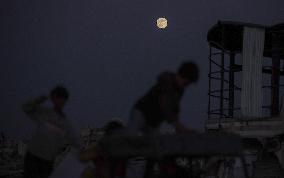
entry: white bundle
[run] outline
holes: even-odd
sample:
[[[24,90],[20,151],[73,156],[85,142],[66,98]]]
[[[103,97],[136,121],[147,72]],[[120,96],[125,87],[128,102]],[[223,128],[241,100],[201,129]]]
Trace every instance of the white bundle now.
[[[74,149],[70,149],[72,150],[68,152],[60,163],[55,168],[53,172],[49,178],[81,178],[81,176],[83,172],[87,166],[79,161],[78,156],[78,152]]]
[[[243,116],[251,118],[257,118],[262,116],[262,103],[263,99],[262,90],[262,70],[263,52],[264,48],[265,32],[263,28],[258,28],[244,27],[243,40],[243,51],[242,55],[243,55],[242,80],[242,84],[241,107],[241,111]]]

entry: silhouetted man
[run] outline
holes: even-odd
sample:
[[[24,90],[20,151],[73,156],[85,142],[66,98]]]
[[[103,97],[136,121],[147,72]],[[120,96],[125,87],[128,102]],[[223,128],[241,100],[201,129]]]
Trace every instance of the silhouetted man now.
[[[29,144],[27,153],[25,157],[24,174],[24,178],[46,178],[52,173],[54,161],[57,155],[63,147],[66,141],[79,149],[79,143],[74,134],[71,125],[68,121],[64,112],[63,113],[63,109],[69,97],[68,91],[62,86],[56,86],[50,93],[50,99],[53,105],[53,108],[49,108],[42,105],[46,100],[47,102],[48,97],[42,96],[24,104],[23,109],[26,114],[37,124],[36,130]]]
[[[163,122],[167,122],[175,127],[176,132],[192,132],[193,130],[189,129],[181,124],[179,120],[180,104],[181,99],[183,95],[185,88],[191,84],[197,82],[199,77],[199,71],[198,67],[195,63],[191,62],[183,62],[176,73],[167,71],[160,74],[154,86],[142,97],[136,102],[131,112],[130,119],[128,125],[129,131],[133,134],[150,134],[157,133],[160,127]],[[154,161],[148,160],[146,165],[138,159],[129,160],[127,178],[133,177],[137,178],[142,177],[141,172],[145,171],[144,177],[151,177]],[[141,165],[140,166],[134,166],[136,165]]]
[[[161,124],[165,121],[174,125],[177,132],[190,131],[179,122],[180,102],[184,92],[185,88],[191,84],[197,82],[199,77],[199,71],[198,67],[195,63],[189,62],[184,62],[179,68],[177,72],[175,73],[167,71],[160,74],[155,85],[142,97],[136,102],[132,110],[128,126],[131,132],[139,132],[143,134],[151,133],[157,131]]]

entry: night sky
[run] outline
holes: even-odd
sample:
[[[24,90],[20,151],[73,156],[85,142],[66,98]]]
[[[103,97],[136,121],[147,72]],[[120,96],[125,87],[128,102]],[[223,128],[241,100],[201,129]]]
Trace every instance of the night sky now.
[[[58,84],[64,84],[70,91],[70,100],[65,111],[77,129],[88,126],[100,127],[115,116],[126,122],[128,114],[132,105],[155,81],[157,74],[164,70],[175,70],[183,60],[192,60],[200,66],[201,74],[200,81],[196,84],[189,87],[182,101],[181,121],[190,126],[202,130],[206,119],[208,83],[208,58],[209,50],[206,38],[208,30],[220,20],[238,21],[268,25],[284,22],[284,0],[278,0],[176,0],[71,0],[0,0],[0,73],[0,119],[0,130],[14,137],[29,138],[34,124],[24,115],[21,109],[22,103],[29,99],[43,94],[47,94],[52,87]],[[163,16],[168,19],[168,28],[161,30],[156,27],[156,19]]]

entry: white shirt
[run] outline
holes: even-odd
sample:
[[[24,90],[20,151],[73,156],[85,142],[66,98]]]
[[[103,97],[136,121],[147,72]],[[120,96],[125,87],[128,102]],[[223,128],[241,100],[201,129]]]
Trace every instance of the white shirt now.
[[[59,114],[52,108],[47,108],[41,106],[35,102],[29,102],[23,106],[24,111],[37,125],[37,127],[28,146],[28,150],[34,155],[46,160],[53,161],[57,155],[61,150],[64,146],[65,142],[66,143],[76,146],[74,147],[79,147],[79,142],[74,133],[70,123],[65,117]]]

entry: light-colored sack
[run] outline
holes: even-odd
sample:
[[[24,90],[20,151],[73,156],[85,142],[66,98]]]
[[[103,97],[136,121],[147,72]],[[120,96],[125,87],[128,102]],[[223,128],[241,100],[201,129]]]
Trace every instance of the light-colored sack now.
[[[81,178],[81,176],[83,172],[86,167],[86,165],[82,163],[78,160],[77,152],[75,150],[71,149],[65,156],[61,162],[55,168],[53,172],[50,177],[51,178]]]

